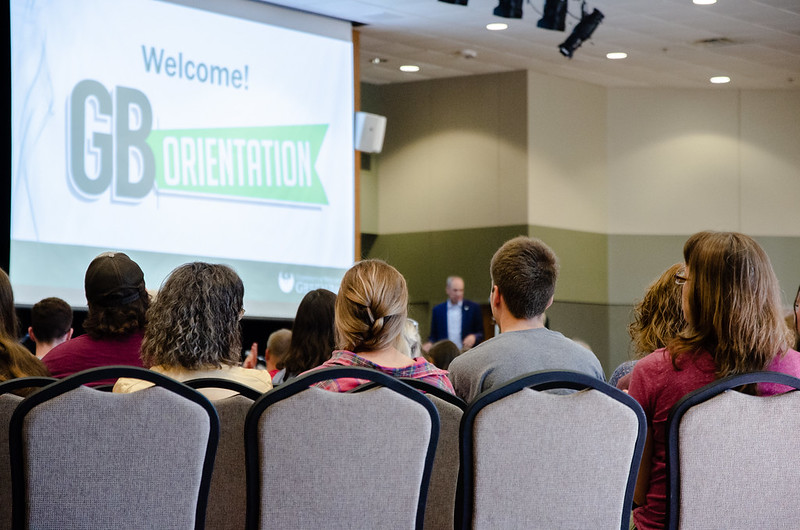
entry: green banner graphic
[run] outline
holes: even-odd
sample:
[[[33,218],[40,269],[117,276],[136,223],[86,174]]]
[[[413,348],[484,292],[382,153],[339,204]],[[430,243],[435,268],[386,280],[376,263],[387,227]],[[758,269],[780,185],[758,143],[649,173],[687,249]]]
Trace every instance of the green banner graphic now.
[[[153,130],[147,139],[155,157],[155,183],[160,192],[259,200],[269,200],[318,205],[328,205],[327,197],[315,168],[318,156],[328,125],[316,125],[197,129]]]

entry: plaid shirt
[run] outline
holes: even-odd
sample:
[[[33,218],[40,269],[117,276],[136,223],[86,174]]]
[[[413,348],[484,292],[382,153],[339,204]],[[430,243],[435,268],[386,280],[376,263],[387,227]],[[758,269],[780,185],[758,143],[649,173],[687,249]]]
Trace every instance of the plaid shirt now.
[[[371,368],[397,378],[404,377],[419,379],[443,389],[455,395],[453,387],[448,377],[448,372],[437,367],[420,357],[414,359],[414,364],[400,368],[394,368],[381,366],[348,351],[334,351],[331,358],[318,368],[324,368],[336,366],[350,366]],[[335,392],[346,392],[369,381],[355,378],[339,378],[341,379],[321,381],[313,386]]]

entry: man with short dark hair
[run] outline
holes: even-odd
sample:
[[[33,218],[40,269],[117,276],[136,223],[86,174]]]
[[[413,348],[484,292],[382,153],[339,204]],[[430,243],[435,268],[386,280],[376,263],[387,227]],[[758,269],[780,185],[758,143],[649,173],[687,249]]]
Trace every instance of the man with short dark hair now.
[[[569,370],[581,372],[604,380],[603,368],[593,353],[557,332],[544,327],[545,310],[552,304],[558,272],[557,258],[551,249],[539,239],[521,236],[505,243],[493,256],[490,268],[492,283],[490,302],[492,313],[502,333],[454,359],[449,367],[451,380],[458,396],[470,403],[482,392],[496,387],[527,373],[544,370]]]
[[[145,323],[145,314],[149,306],[149,295],[145,288],[144,276],[140,267],[123,252],[105,252],[96,257],[89,265],[85,278],[85,290],[88,306],[88,314],[83,324],[86,334],[66,342],[54,348],[43,360],[54,377],[62,378],[85,369],[111,365],[128,365],[142,367],[142,362],[139,355]],[[93,382],[92,385],[113,384],[115,380]]]
[[[36,356],[41,359],[56,346],[65,342],[71,338],[73,331],[72,325],[73,317],[73,311],[67,302],[57,297],[50,297],[37,302],[31,309],[31,325],[28,329],[28,334],[36,346]]]

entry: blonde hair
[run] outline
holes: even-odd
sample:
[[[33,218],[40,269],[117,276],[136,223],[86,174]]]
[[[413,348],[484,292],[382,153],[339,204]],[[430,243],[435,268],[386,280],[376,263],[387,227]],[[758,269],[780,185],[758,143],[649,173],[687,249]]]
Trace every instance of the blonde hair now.
[[[680,354],[705,350],[713,356],[717,368],[716,377],[720,378],[731,375],[764,370],[775,357],[786,352],[790,343],[789,330],[783,321],[779,285],[767,254],[755,240],[741,233],[705,231],[692,235],[684,246],[684,257],[687,268],[688,279],[684,287],[686,291],[684,311],[688,326],[668,345],[675,365]]]
[[[643,298],[634,308],[634,320],[628,325],[628,330],[633,342],[634,356],[638,358],[660,348],[666,347],[667,343],[678,335],[685,325],[681,302],[681,286],[676,284],[675,275],[684,268],[682,263],[676,263],[668,268],[654,281],[649,285]]]
[[[359,262],[346,272],[342,280],[335,307],[335,325],[337,348],[354,352],[354,353],[380,350],[393,345],[405,326],[407,315],[408,293],[405,279],[395,268],[380,260],[371,259]]]

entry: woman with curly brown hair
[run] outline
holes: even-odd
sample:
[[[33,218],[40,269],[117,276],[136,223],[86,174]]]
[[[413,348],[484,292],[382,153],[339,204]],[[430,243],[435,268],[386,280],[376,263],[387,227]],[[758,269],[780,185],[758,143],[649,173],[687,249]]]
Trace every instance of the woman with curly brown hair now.
[[[140,354],[144,365],[155,371],[181,381],[199,378],[220,378],[231,379],[265,393],[273,387],[268,372],[240,367],[241,333],[239,322],[243,314],[243,284],[239,276],[229,266],[195,262],[177,267],[165,281],[147,314],[148,321]],[[114,392],[133,392],[152,385],[144,381],[122,378],[114,386]],[[214,400],[234,393],[218,389],[204,389],[203,393]]]
[[[647,441],[636,487],[634,519],[637,530],[664,528],[666,508],[666,425],[669,412],[678,400],[688,393],[726,376],[764,370],[786,373],[795,377],[800,376],[800,353],[790,348],[791,338],[783,320],[779,285],[768,256],[755,240],[743,234],[724,232],[700,232],[690,237],[684,247],[685,268],[675,275],[675,280],[682,288],[682,306],[687,325],[664,348],[656,350],[639,361],[633,371],[629,392],[642,406],[648,419]],[[762,395],[776,394],[786,390],[783,386],[765,384],[749,390]]]
[[[407,321],[408,294],[405,279],[395,268],[380,260],[365,260],[355,264],[344,276],[336,299],[335,314],[336,344],[339,349],[320,367],[343,366],[355,366],[376,369],[392,376],[417,378],[454,393],[446,371],[439,369],[421,357],[413,359],[399,351],[395,346]],[[345,392],[359,385],[363,381],[356,379],[339,379],[320,383],[316,386],[329,390]]]
[[[654,351],[667,345],[670,340],[677,336],[685,324],[681,303],[681,287],[675,283],[675,275],[684,268],[682,263],[676,263],[667,269],[652,283],[648,287],[643,298],[634,308],[634,320],[628,326],[629,334],[632,340],[634,360],[627,361],[618,367],[609,379],[609,384],[627,391],[630,381],[630,375],[637,360]]]

